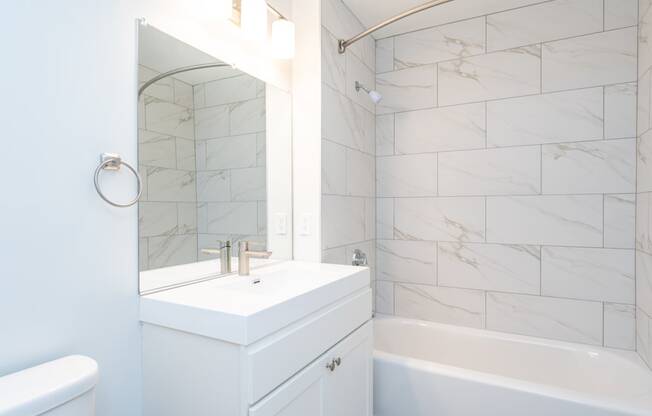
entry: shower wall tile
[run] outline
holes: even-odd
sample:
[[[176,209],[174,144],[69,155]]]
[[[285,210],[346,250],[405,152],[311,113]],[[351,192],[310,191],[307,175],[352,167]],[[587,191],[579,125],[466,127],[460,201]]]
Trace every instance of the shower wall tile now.
[[[540,247],[524,245],[506,245],[439,242],[438,247],[438,284],[442,286],[530,294],[540,294]]]
[[[375,228],[376,232],[376,238],[380,240],[385,239],[394,239],[394,199],[390,198],[376,198],[376,224]]]
[[[194,139],[194,123],[192,110],[173,103],[146,96],[145,99],[145,122],[146,130],[163,134],[190,139]]]
[[[652,367],[652,335],[652,318],[644,312],[641,308],[637,308],[636,315],[636,350],[641,357],[648,365]]]
[[[175,144],[176,146],[175,150],[176,154],[176,165],[178,169],[184,170],[195,171],[196,169],[196,148],[195,141],[181,138],[176,138]]]
[[[496,293],[488,292],[487,297],[487,329],[514,333],[596,345],[603,345],[603,310],[602,303],[526,295]]]
[[[637,146],[637,168],[638,172],[637,175],[638,179],[637,188],[638,192],[652,192],[652,130],[651,130],[639,136]]]
[[[256,168],[235,169],[230,171],[230,175],[231,183],[230,188],[231,192],[230,199],[232,201],[264,201],[266,198],[266,169],[263,167],[254,167]]]
[[[139,234],[140,238],[147,237],[177,234],[178,229],[177,212],[177,204],[172,202],[142,202],[139,206]]]
[[[244,73],[243,75],[208,82],[204,84],[204,106],[216,106],[244,101],[252,100],[257,97],[257,79]]]
[[[635,238],[636,249],[648,253],[652,253],[652,207],[651,200],[652,194],[648,193],[638,193],[636,203],[636,240]]]
[[[647,0],[639,0],[639,25],[638,48],[639,52],[638,71],[639,78],[652,67],[652,8]]]
[[[400,35],[394,38],[394,68],[398,69],[436,63],[443,61],[481,54],[485,53],[485,20],[483,16],[473,19],[444,25]]]
[[[165,102],[174,103],[174,89],[173,84],[175,78],[167,77],[149,86],[142,95],[145,96],[153,97]],[[147,81],[152,79],[161,73],[139,64],[138,69],[139,88]]]
[[[212,171],[205,171],[197,172],[197,202],[226,202],[230,201],[231,186],[230,171],[226,170],[216,170]]]
[[[322,26],[326,28],[329,32],[339,39],[346,39],[350,38],[366,29],[357,18],[341,0],[324,0],[322,3]],[[361,40],[347,49],[347,51],[358,56],[370,69],[375,67],[375,44],[372,37],[368,37]]]
[[[636,287],[636,305],[644,311],[648,316],[652,316],[652,255],[641,251],[637,251],[636,256],[636,272],[637,276]]]
[[[378,280],[376,282],[375,305],[375,312],[383,314],[394,314],[394,283]]]
[[[395,314],[402,317],[431,321],[448,324],[479,328],[484,328],[485,299],[484,292],[473,290],[406,284],[395,284]]]
[[[486,118],[485,104],[481,103],[471,104],[399,113],[395,115],[396,153],[401,154],[407,154],[485,148],[486,132],[485,126]]]
[[[376,77],[376,89],[382,94],[383,98],[376,108],[377,114],[385,114],[433,107],[437,105],[437,73],[434,65],[427,65],[379,74]],[[365,94],[362,94],[365,100],[369,101]]]
[[[159,168],[148,168],[147,173],[148,201],[155,201],[191,202],[196,200],[196,173],[191,171],[187,171]]]
[[[147,166],[167,168],[175,169],[177,165],[176,150],[176,142],[173,136],[152,132],[145,130],[140,130],[138,135],[139,141],[139,163]]]
[[[376,176],[377,184],[377,197],[412,197],[437,196],[437,155],[433,154],[423,154],[421,155],[393,156],[377,158]]]
[[[584,140],[597,140],[603,138],[604,131],[603,112],[604,104],[602,87],[588,89],[487,102],[487,145],[491,147],[568,142]]]
[[[253,235],[257,234],[257,202],[219,202],[213,203],[198,204],[198,225],[200,233]]]
[[[178,230],[179,234],[198,234],[197,219],[197,205],[193,202],[191,203],[177,203],[177,210],[178,218],[177,216]]]
[[[327,139],[331,141],[369,154],[374,154],[375,144],[375,121],[374,114],[368,111],[364,108],[354,103],[350,99],[327,86],[323,87],[323,96],[322,115],[323,119],[322,126],[322,138]]]
[[[409,240],[444,241],[479,242],[485,242],[485,199],[481,197],[466,197],[462,198],[399,198],[395,200],[394,213],[394,233],[396,239]]]
[[[487,45],[489,51],[506,49],[553,40],[578,36],[603,31],[603,0],[556,0],[549,2],[490,15],[487,18]]]
[[[614,138],[623,138],[636,137],[637,133],[636,128],[637,106],[637,88],[636,83],[629,83],[625,84],[619,84],[605,87],[605,110],[605,138],[609,139]]]
[[[265,131],[266,118],[265,103],[265,97],[237,103],[229,105],[230,113],[230,134],[235,135],[250,134]]]
[[[609,30],[637,25],[638,11],[638,0],[605,0],[604,9],[605,7],[605,30]]]
[[[224,106],[209,107],[195,110],[195,130],[196,140],[203,140],[229,136],[229,106]]]
[[[376,160],[373,156],[354,150],[346,149],[346,171],[348,179],[346,182],[346,195],[352,196],[367,197],[371,198],[375,196],[374,188],[375,186],[375,164]]]
[[[542,86],[544,92],[637,81],[637,50],[636,46],[637,30],[633,27],[595,34],[543,44],[542,67]]]
[[[432,242],[414,241],[384,240],[377,240],[376,246],[377,274],[377,279],[398,282],[437,285],[436,247],[436,243]]]
[[[618,193],[616,192],[633,193],[636,189],[636,139],[621,139],[617,140],[544,145],[542,151],[543,193],[549,194]]]
[[[596,249],[561,247],[542,247],[542,295],[587,300],[601,301],[633,305],[635,300],[635,256],[633,250],[611,249]]]
[[[357,91],[355,87],[356,81],[363,85],[367,89],[372,90],[376,89],[376,85],[375,72],[366,65],[355,55],[351,53],[352,54],[345,54],[346,60],[346,72],[345,76],[346,80],[346,94],[351,100],[372,113],[375,111],[375,105],[364,90]]]
[[[338,41],[329,31],[322,27],[322,51],[323,55],[322,64],[322,81],[327,85],[336,90],[342,94],[346,94],[346,55],[338,53]]]
[[[603,195],[587,195],[585,196],[537,196],[487,197],[487,241],[498,243],[512,243],[596,247],[603,247]]]
[[[633,249],[635,246],[635,226],[636,204],[636,195],[632,194],[618,194],[614,195],[604,195],[604,246],[610,248],[616,248]]]
[[[322,213],[323,217],[322,222],[329,225],[323,227],[322,232],[323,243],[322,248],[326,249],[360,242],[365,240],[365,206],[363,198],[323,195],[322,198]]]
[[[637,97],[637,136],[640,136],[650,129],[650,112],[652,108],[651,98],[651,77],[652,71],[647,70],[638,82]]]
[[[451,105],[527,95],[540,93],[541,87],[541,49],[539,45],[528,46],[451,61],[438,64],[438,93],[439,105]]]
[[[376,156],[382,156],[393,155],[395,152],[395,114],[388,114],[386,115],[380,115],[376,116]]]
[[[346,179],[346,154],[347,148],[332,142],[326,140],[322,140],[322,194],[328,194],[345,195],[347,186]]]
[[[245,134],[247,135],[228,137],[206,141],[206,167],[210,170],[217,170],[256,167],[256,154],[257,138],[255,134]]]
[[[377,73],[389,72],[394,70],[394,38],[387,38],[376,41],[376,64],[375,69]]]
[[[626,305],[610,303],[604,303],[604,344],[606,347],[630,350],[636,349],[636,341],[635,337],[636,325],[635,307],[632,305]]]
[[[151,269],[171,266],[190,262],[191,261],[197,261],[197,236],[192,233],[187,235],[177,235],[154,237],[148,238],[148,264]]]
[[[174,91],[174,103],[181,106],[189,108],[193,108],[194,104],[193,86],[187,83],[174,78],[172,78],[173,85]]]
[[[439,195],[446,196],[479,195],[516,195],[539,194],[541,182],[541,150],[539,146],[526,146],[509,148],[451,152],[440,153],[438,171]]]

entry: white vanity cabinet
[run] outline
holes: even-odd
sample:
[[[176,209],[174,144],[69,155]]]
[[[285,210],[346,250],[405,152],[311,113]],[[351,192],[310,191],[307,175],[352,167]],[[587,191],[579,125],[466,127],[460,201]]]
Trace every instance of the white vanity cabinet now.
[[[368,269],[345,266],[319,265],[313,288],[305,279],[292,284],[292,273],[301,276],[315,266],[287,262],[286,267],[295,268],[286,273],[276,273],[272,267],[251,275],[252,282],[260,281],[270,287],[251,289],[250,296],[241,292],[250,290],[247,281],[235,276],[232,281],[224,278],[145,297],[141,300],[141,319],[143,326],[144,416],[372,416],[372,339],[371,308],[372,300]],[[243,295],[241,302],[250,305],[268,297],[272,299],[254,307],[228,311],[221,290],[234,289],[233,294]],[[286,296],[278,294],[287,287],[296,288],[302,286],[300,292]],[[213,304],[216,298],[222,302]]]

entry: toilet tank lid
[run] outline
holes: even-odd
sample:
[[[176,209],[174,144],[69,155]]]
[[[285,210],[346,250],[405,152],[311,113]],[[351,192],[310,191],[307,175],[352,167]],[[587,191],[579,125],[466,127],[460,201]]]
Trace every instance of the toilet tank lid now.
[[[98,378],[98,366],[94,360],[85,356],[73,355],[43,364],[5,376],[0,378],[0,416],[35,416],[61,405],[89,391],[96,385]]]

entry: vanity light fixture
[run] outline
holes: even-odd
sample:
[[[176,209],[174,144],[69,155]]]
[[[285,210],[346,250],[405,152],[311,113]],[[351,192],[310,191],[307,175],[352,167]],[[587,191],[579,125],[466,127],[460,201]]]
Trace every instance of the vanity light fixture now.
[[[295,52],[295,24],[281,17],[280,19],[275,21],[272,25],[272,49],[274,57],[280,59],[290,59],[294,58]]]
[[[265,40],[267,36],[268,21],[267,20],[268,16],[267,14],[268,7],[265,0],[242,0],[241,5],[241,28],[246,37],[256,40]]]

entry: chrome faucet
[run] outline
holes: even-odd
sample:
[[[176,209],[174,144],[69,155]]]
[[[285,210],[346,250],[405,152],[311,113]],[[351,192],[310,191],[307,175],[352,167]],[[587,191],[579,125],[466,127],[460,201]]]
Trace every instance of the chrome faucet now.
[[[232,272],[231,261],[231,241],[227,240],[226,242],[218,241],[220,249],[210,248],[205,248],[201,250],[202,253],[211,255],[220,254],[220,274],[227,274]]]
[[[251,251],[249,247],[250,241],[240,241],[239,244],[238,269],[238,274],[241,276],[246,276],[250,275],[250,265],[249,258],[269,258],[273,253],[269,251]]]

